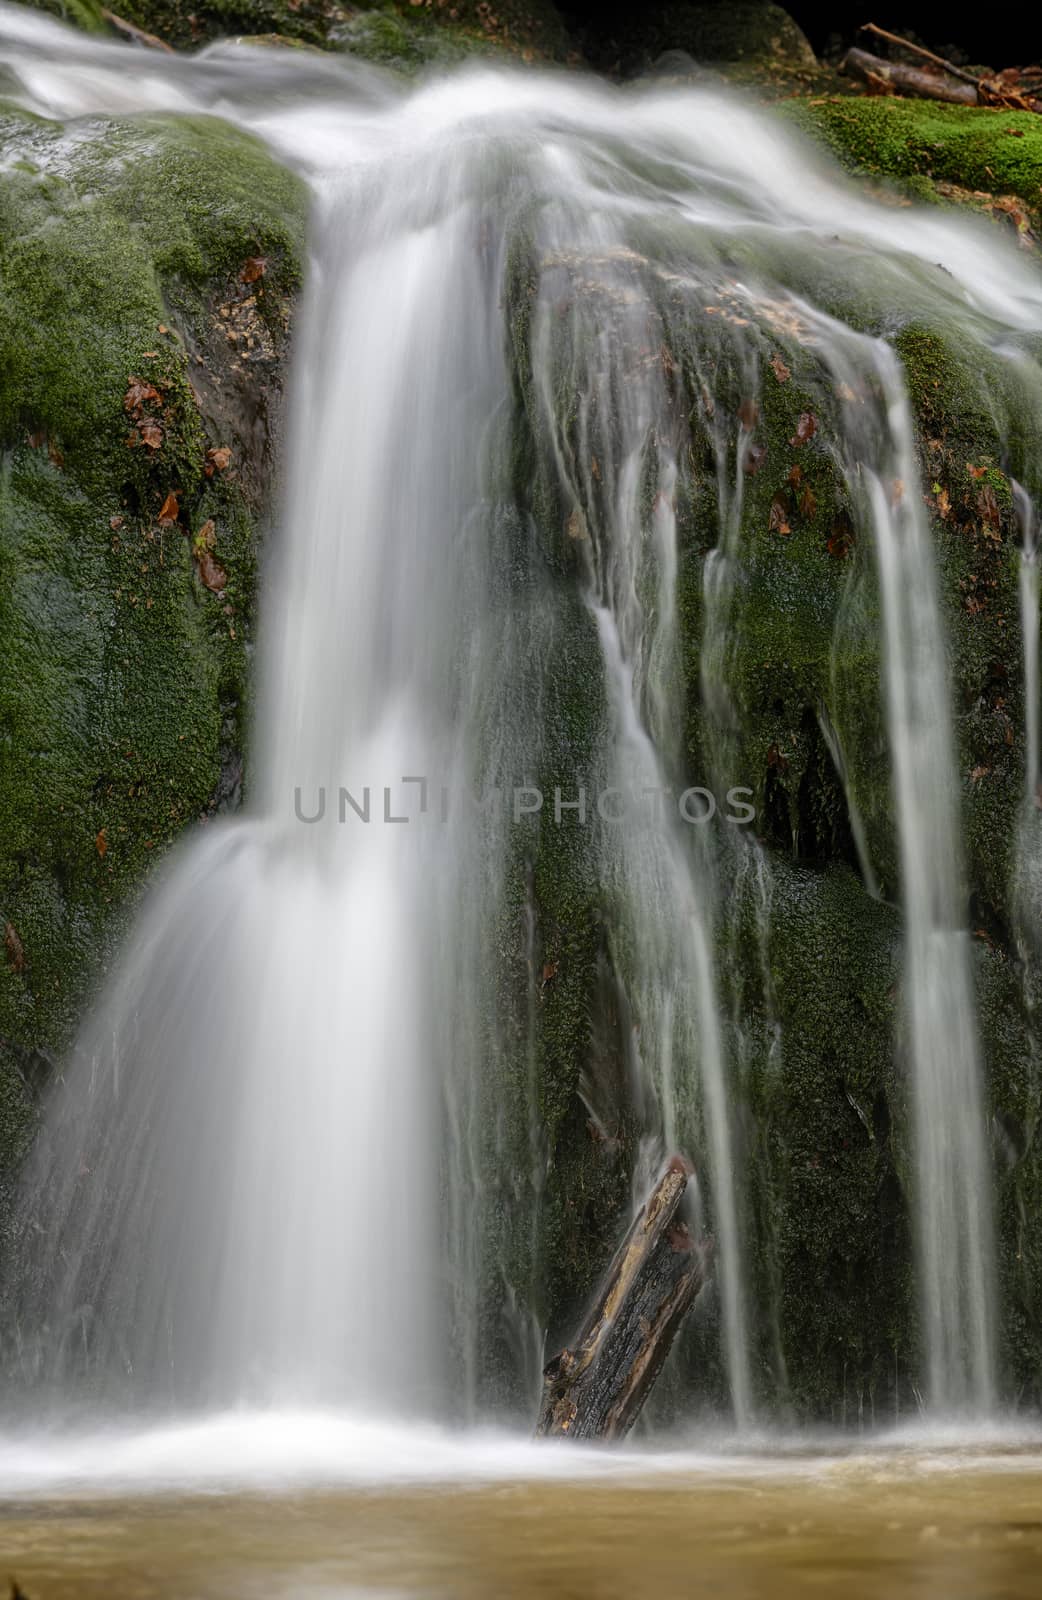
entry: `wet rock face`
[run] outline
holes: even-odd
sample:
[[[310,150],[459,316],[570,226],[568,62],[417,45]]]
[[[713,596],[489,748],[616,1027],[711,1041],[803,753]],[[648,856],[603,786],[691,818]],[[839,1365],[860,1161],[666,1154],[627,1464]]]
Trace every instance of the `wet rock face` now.
[[[0,399],[0,815],[0,920],[7,929],[0,966],[0,1169],[8,1174],[26,1137],[32,1098],[69,1039],[93,984],[104,971],[140,882],[183,827],[236,799],[241,774],[256,563],[272,482],[293,301],[299,282],[307,203],[302,188],[252,141],[215,122],[93,121],[69,131],[7,109],[0,122],[10,160],[0,181],[0,352],[5,378]]]

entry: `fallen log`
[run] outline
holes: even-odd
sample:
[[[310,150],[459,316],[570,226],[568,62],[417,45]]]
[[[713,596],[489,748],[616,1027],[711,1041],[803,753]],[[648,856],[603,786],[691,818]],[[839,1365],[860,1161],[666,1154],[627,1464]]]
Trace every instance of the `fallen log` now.
[[[545,1366],[537,1436],[562,1436],[581,1439],[620,1439],[630,1431],[661,1369],[682,1320],[705,1279],[707,1250],[695,1241],[679,1212],[691,1170],[681,1158],[675,1156],[638,1212],[610,1266],[601,1289],[574,1342]]]
[[[838,66],[839,72],[859,78],[882,93],[932,99],[954,104],[977,105],[981,103],[976,85],[961,79],[949,78],[902,63],[888,61],[855,47],[848,50]]]
[[[132,42],[148,48],[168,53],[174,53],[172,46],[168,43],[108,9],[102,8],[101,16],[116,31]]]
[[[862,25],[858,32],[869,33],[908,52],[913,53],[941,67],[945,73],[971,84],[977,87],[981,81],[979,77],[958,66],[947,59],[902,36],[881,28],[873,23]]]
[[[870,23],[859,28],[859,33],[873,35],[940,68],[944,76],[902,62],[886,60],[854,46],[839,64],[838,70],[860,78],[881,93],[928,98],[945,102],[1042,113],[1042,99],[1039,95],[1042,79],[1037,68],[1008,68],[998,73],[978,75],[956,65],[945,58],[899,35]]]

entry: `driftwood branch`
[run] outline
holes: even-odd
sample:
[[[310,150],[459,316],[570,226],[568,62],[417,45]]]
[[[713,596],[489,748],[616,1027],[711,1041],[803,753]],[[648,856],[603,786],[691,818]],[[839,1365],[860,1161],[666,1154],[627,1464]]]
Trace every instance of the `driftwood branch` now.
[[[993,75],[979,76],[957,66],[943,57],[894,33],[870,23],[858,30],[884,40],[941,68],[945,76],[901,62],[888,61],[857,48],[849,50],[839,65],[839,70],[859,78],[881,93],[928,98],[944,102],[1042,113],[1042,100],[1039,96],[1040,81],[1037,69],[1009,68]]]
[[[705,1278],[707,1251],[696,1243],[679,1212],[691,1170],[676,1156],[640,1209],[613,1260],[599,1294],[575,1340],[546,1366],[537,1435],[588,1439],[619,1439],[631,1429],[656,1379],[683,1318]]]
[[[883,93],[933,99],[955,104],[980,105],[978,90],[973,84],[944,79],[933,73],[901,63],[890,62],[857,48],[849,49],[839,64],[839,71],[858,78]]]
[[[859,31],[869,33],[899,47],[930,61],[943,68],[945,72],[967,83],[978,86],[981,81],[979,77],[968,72],[922,46],[913,43],[872,23],[864,25]]]
[[[170,53],[175,53],[168,43],[109,10],[103,8],[101,14],[105,21],[115,30],[133,42],[148,48]]]

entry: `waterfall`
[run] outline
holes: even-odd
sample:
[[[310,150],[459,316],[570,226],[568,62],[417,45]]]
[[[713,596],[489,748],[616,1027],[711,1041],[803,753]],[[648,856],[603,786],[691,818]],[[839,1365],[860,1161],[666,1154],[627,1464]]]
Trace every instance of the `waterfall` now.
[[[910,1031],[920,1266],[919,1294],[926,1336],[928,1400],[943,1415],[966,1407],[986,1414],[994,1404],[994,1253],[990,1171],[965,916],[955,762],[950,739],[951,717],[934,569],[914,454],[911,415],[897,363],[886,346],[876,346],[877,371],[893,452],[880,463],[886,475],[865,472],[883,600],[887,691],[906,921],[905,1001]]]
[[[867,888],[901,900],[904,923],[903,1029],[895,1045],[907,1067],[924,1368],[931,1410],[987,1412],[995,1402],[996,1338],[992,1185],[967,923],[957,753],[941,598],[897,333],[916,319],[984,352],[1042,328],[1042,293],[1029,269],[960,218],[878,206],[841,183],[763,115],[706,89],[617,92],[601,84],[483,67],[406,89],[351,61],[227,45],[127,74],[125,50],[0,9],[0,54],[25,105],[45,116],[214,111],[257,133],[308,177],[314,193],[312,262],[294,383],[285,505],[261,628],[260,705],[249,810],[190,838],[161,875],[50,1102],[23,1203],[33,1228],[16,1292],[24,1365],[67,1397],[83,1379],[105,1405],[309,1404],[404,1415],[481,1414],[489,1399],[478,1332],[494,1323],[530,1391],[543,1352],[541,1244],[553,1160],[540,1121],[541,942],[537,850],[568,827],[610,978],[629,1018],[636,1191],[675,1147],[694,1158],[714,1253],[724,1390],[739,1425],[757,1413],[757,1341],[774,1319],[754,1304],[743,1179],[742,1088],[721,1000],[729,875],[749,869],[721,789],[750,792],[740,652],[768,552],[792,530],[768,521],[756,473],[778,469],[757,428],[791,370],[816,427],[852,523],[857,550],[814,620],[831,636],[857,626],[875,653],[899,867],[886,878],[887,836],[839,680],[813,686],[813,715],[839,772]],[[1029,704],[1029,790],[1038,779],[1037,586],[1027,523],[1022,584]],[[521,976],[509,1027],[500,961],[513,915]]]

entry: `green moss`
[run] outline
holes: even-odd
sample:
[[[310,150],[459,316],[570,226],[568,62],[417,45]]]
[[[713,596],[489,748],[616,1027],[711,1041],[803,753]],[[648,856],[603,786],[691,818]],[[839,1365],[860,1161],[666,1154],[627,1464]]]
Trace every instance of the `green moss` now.
[[[1025,1009],[1021,971],[1003,950],[980,937],[974,941],[980,1026],[984,1042],[996,1188],[1003,1373],[1004,1384],[1022,1406],[1037,1406],[1042,1398],[1042,1240],[1035,1222],[1042,1185],[1042,1143],[1039,1138],[1042,1103],[1042,1069],[1037,1038]]]
[[[839,98],[787,102],[783,112],[818,140],[850,170],[879,177],[950,184],[967,191],[982,191],[990,195],[1015,195],[1037,210],[1042,192],[1042,131],[1038,117],[1026,112],[954,106],[888,97]]]
[[[747,899],[733,906],[731,916],[746,924],[738,943],[749,1102],[744,1158],[752,1175],[750,1256],[757,1304],[762,1387],[784,1407],[843,1423],[888,1421],[898,1399],[909,1404],[914,1365],[911,1253],[903,1175],[907,1166],[907,1139],[902,1120],[904,1093],[895,1060],[897,1026],[895,994],[899,976],[900,918],[895,909],[870,899],[851,872],[837,867],[820,874],[792,868],[774,856],[769,862],[770,898],[765,951],[752,930],[764,913]]]
[[[34,9],[42,10],[72,25],[89,32],[106,32],[107,23],[99,0],[35,0]]]
[[[483,37],[461,27],[440,25],[425,13],[403,15],[390,6],[355,14],[332,31],[331,38],[338,47],[363,59],[407,73],[413,73],[430,66],[449,66],[474,56],[503,54],[507,47],[497,40]]]
[[[94,122],[74,133],[5,109],[0,124],[7,147],[20,153],[0,180],[0,543],[0,637],[5,665],[0,694],[0,920],[14,927],[22,954],[0,965],[0,1048],[10,1064],[53,1058],[65,1046],[147,870],[185,826],[229,797],[242,738],[256,559],[259,464],[250,460],[252,426],[237,435],[233,414],[212,406],[204,396],[253,384],[257,403],[275,386],[290,296],[299,283],[305,201],[302,188],[252,141],[207,119]],[[209,521],[216,575],[208,589],[188,536]],[[221,446],[232,451],[223,468],[206,455]],[[253,282],[242,281],[247,261],[265,265]]]
[[[1008,927],[1007,901],[1012,876],[1017,816],[1023,789],[1023,751],[1016,731],[1023,728],[1024,710],[1018,627],[1018,542],[1009,477],[998,464],[1009,461],[1020,473],[1014,405],[1007,365],[976,350],[971,358],[957,342],[938,329],[916,324],[904,328],[895,339],[916,413],[921,469],[938,554],[941,594],[951,655],[955,720],[969,876],[979,916],[990,924]]]

